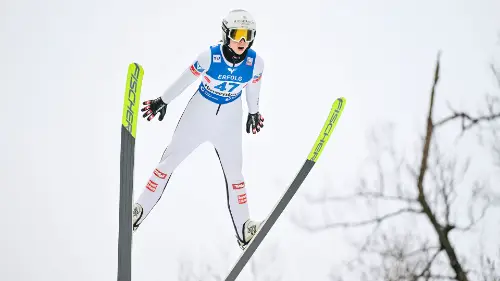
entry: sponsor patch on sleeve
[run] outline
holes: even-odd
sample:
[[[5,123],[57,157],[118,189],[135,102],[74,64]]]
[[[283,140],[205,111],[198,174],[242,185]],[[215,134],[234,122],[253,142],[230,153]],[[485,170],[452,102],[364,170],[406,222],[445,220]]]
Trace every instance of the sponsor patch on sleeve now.
[[[197,61],[193,63],[190,68],[191,72],[196,76],[198,76],[203,72],[204,72],[205,69],[202,67],[200,65],[198,61]]]
[[[257,75],[255,75],[253,76],[252,83],[256,83],[260,81],[262,76],[262,73],[261,73]]]

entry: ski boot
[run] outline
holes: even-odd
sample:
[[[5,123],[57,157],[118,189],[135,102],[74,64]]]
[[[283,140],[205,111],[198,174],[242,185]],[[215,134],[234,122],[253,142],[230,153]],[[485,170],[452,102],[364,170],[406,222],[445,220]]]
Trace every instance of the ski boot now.
[[[247,245],[248,245],[260,229],[264,221],[259,222],[253,221],[249,219],[243,225],[243,240],[242,240],[237,236],[239,235],[236,236],[239,247],[243,250],[245,250]]]
[[[143,209],[141,205],[137,203],[134,206],[133,211],[132,222],[133,228],[133,232],[135,232],[137,228],[138,228],[140,224],[139,221],[142,217],[143,213]]]

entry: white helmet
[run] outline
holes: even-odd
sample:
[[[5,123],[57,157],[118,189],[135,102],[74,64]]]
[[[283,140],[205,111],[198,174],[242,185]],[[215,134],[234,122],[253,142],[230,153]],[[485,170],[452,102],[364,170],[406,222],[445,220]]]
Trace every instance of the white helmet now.
[[[229,44],[229,40],[233,40],[238,42],[242,39],[248,42],[250,42],[249,49],[253,43],[256,33],[256,23],[251,14],[247,11],[240,9],[230,11],[222,21],[222,40],[224,44]]]

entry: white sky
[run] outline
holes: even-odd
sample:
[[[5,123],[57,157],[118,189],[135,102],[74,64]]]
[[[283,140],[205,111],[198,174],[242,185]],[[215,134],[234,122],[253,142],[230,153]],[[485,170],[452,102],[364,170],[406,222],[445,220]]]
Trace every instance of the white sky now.
[[[444,116],[447,99],[458,108],[474,110],[483,103],[482,95],[495,90],[488,64],[498,55],[499,1],[305,1],[295,5],[282,1],[122,1],[100,0],[79,1],[51,0],[45,1],[7,0],[0,3],[0,49],[3,110],[1,114],[3,159],[0,171],[0,209],[3,219],[0,235],[0,275],[9,281],[40,280],[112,280],[116,274],[119,180],[120,126],[126,70],[130,61],[140,62],[145,69],[141,100],[157,97],[190,64],[197,54],[219,39],[221,18],[232,8],[247,8],[257,20],[258,33],[254,47],[266,62],[261,95],[261,112],[266,119],[263,131],[257,136],[244,135],[244,168],[252,217],[259,220],[265,217],[304,161],[335,98],[347,97],[347,106],[334,134],[318,163],[297,195],[320,193],[327,177],[335,182],[331,189],[345,192],[358,177],[358,169],[368,152],[365,137],[368,130],[387,121],[396,122],[398,146],[408,149],[418,144],[416,136],[423,131],[437,50],[442,50],[442,79],[438,89],[436,116]],[[239,254],[226,206],[223,175],[213,148],[206,143],[181,164],[170,181],[162,198],[134,239],[134,280],[176,280],[180,259],[189,258],[196,264],[205,261],[224,276]],[[285,280],[319,280],[351,250],[338,233],[310,235],[293,227],[288,220],[289,214],[305,209],[300,197],[296,197],[262,245],[261,252],[279,242],[278,265]],[[136,151],[135,191],[138,195],[169,141],[178,120],[197,83],[195,83],[168,107],[166,119],[162,122],[139,121]],[[473,157],[472,176],[493,175],[487,150],[477,150],[473,134],[461,143],[459,152]],[[455,138],[454,130],[445,130],[442,137],[449,142]],[[247,267],[239,280],[252,280]]]

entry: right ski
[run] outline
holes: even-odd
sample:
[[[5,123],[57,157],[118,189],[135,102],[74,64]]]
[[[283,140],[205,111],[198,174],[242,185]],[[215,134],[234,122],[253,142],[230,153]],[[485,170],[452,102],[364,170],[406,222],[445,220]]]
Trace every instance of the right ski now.
[[[225,281],[235,281],[239,274],[250,259],[281,214],[282,213],[317,161],[330,137],[333,132],[345,106],[346,99],[342,97],[335,100],[333,104],[327,119],[318,138],[309,154],[307,159],[291,184],[287,189],[275,206],[259,230],[240,256],[235,264],[225,279]]]
[[[135,143],[137,124],[138,110],[140,99],[142,80],[144,73],[142,66],[136,63],[131,63],[128,68],[125,91],[122,116],[121,137],[120,174],[120,192],[119,215],[118,259],[117,281],[131,281],[131,263],[132,241],[132,215],[133,193],[133,182]]]

